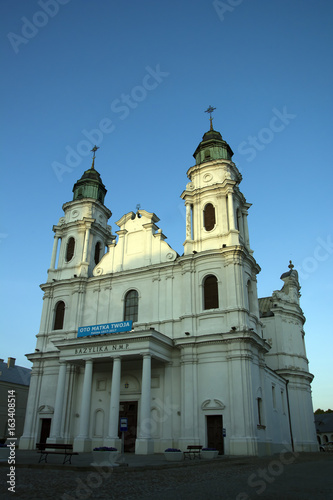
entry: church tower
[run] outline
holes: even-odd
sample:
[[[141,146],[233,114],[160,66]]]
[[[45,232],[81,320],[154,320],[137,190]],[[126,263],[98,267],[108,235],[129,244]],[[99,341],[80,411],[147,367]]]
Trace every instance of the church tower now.
[[[53,228],[55,236],[50,268],[48,272],[48,282],[81,277],[92,277],[92,270],[104,255],[106,246],[110,244],[116,236],[111,236],[111,228],[107,224],[108,220],[112,215],[110,210],[104,206],[104,199],[107,191],[94,165],[97,146],[92,149],[94,154],[91,168],[85,171],[81,178],[75,184],[73,188],[73,200],[64,204],[63,209],[65,214]]]
[[[236,245],[242,245],[249,254],[253,253],[250,248],[247,220],[248,210],[251,204],[247,203],[239,188],[242,177],[232,159],[233,153],[227,142],[223,140],[221,134],[213,129],[212,122],[212,117],[210,117],[210,130],[204,134],[202,140],[193,154],[196,162],[188,171],[187,175],[190,180],[181,196],[185,200],[186,212],[186,239],[184,245],[184,254],[214,249],[224,248]],[[209,107],[207,111],[211,113],[215,108]]]
[[[242,177],[238,169],[232,160],[233,152],[229,145],[213,127],[211,114],[215,109],[210,106],[206,112],[210,113],[210,130],[205,133],[194,153],[195,165],[189,168],[187,175],[190,180],[181,196],[185,202],[186,212],[186,239],[184,243],[184,255],[189,256],[194,254],[197,258],[215,254],[219,261],[219,266],[223,269],[222,273],[224,280],[221,285],[225,294],[224,302],[226,326],[236,326],[238,331],[252,329],[261,336],[261,324],[259,318],[256,275],[260,272],[260,268],[253,257],[253,252],[250,247],[247,217],[251,204],[247,202],[239,187]],[[228,288],[226,293],[226,283]]]

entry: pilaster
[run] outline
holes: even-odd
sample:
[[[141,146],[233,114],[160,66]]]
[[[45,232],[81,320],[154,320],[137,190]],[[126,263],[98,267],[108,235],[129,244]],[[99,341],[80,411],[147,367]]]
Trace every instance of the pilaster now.
[[[55,401],[54,413],[51,425],[51,429],[49,438],[47,440],[48,442],[59,443],[63,441],[63,437],[61,434],[61,427],[63,416],[63,407],[65,387],[66,374],[66,370],[67,366],[65,362],[60,362],[58,380]]]
[[[81,405],[80,418],[79,434],[74,440],[74,451],[80,452],[84,452],[91,451],[91,439],[89,436],[90,416],[91,404],[91,387],[92,383],[93,363],[93,359],[87,359],[85,362],[85,366]]]

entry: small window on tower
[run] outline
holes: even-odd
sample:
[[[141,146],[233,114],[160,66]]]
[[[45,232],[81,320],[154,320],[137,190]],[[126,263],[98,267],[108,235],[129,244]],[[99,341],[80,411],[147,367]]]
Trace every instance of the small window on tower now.
[[[211,231],[215,226],[215,210],[214,206],[210,203],[209,203],[205,206],[204,211],[204,226],[206,230],[207,231]]]
[[[75,239],[72,237],[70,237],[67,243],[66,254],[65,260],[68,262],[72,259],[74,255],[75,243]]]
[[[210,309],[214,309],[219,307],[218,288],[218,282],[216,276],[212,275],[208,275],[204,280],[203,284],[204,300],[204,308],[205,310]]]
[[[94,259],[96,266],[100,260],[100,253],[101,247],[100,242],[97,242],[95,248],[95,252]]]
[[[63,329],[64,320],[65,308],[65,304],[63,301],[59,301],[56,306],[55,310],[54,325],[53,329],[55,330],[59,330]]]

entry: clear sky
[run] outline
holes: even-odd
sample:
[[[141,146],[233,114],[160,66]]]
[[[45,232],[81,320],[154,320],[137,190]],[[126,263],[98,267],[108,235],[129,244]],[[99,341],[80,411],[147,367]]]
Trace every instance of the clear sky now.
[[[46,281],[53,243],[52,227],[62,215],[62,204],[71,200],[73,184],[91,164],[91,146],[99,145],[95,164],[108,191],[105,202],[113,213],[110,223],[114,233],[118,228],[114,223],[140,203],[142,209],[156,213],[169,244],[181,255],[185,236],[184,206],[180,196],[187,182],[186,171],[194,162],[192,155],[209,125],[208,115],[203,112],[210,105],[215,106],[214,125],[234,151],[234,160],[244,177],[240,187],[251,207],[248,217],[251,247],[262,270],[258,277],[259,296],[267,296],[282,287],[281,274],[287,271],[290,258],[299,272],[302,289],[301,305],[306,315],[305,336],[310,371],[316,376],[312,385],[314,408],[333,408],[332,354],[333,294],[332,165],[332,24],[333,4],[328,0],[186,0],[96,1],[80,0],[3,0],[1,4],[2,96],[2,164],[0,245],[2,269],[1,276],[1,358],[16,357],[18,365],[30,367],[24,355],[34,351],[42,307],[42,293],[38,285]]]

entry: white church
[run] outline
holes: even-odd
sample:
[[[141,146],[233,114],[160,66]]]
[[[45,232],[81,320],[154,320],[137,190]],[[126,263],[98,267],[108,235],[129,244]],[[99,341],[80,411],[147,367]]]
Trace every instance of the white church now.
[[[87,452],[98,446],[114,446],[120,450],[120,416],[128,419],[128,429],[125,433],[125,451],[140,454],[162,453],[168,447],[185,448],[195,444],[217,448],[222,455],[268,455],[285,450],[318,451],[310,387],[313,376],[308,369],[303,327],[305,318],[299,303],[300,289],[297,272],[290,263],[288,271],[281,274],[282,288],[268,297],[257,299],[257,275],[260,271],[250,246],[247,219],[249,205],[239,188],[242,177],[233,161],[231,148],[213,128],[211,118],[211,126],[194,152],[195,164],[186,171],[189,181],[181,195],[186,208],[184,252],[181,256],[166,243],[166,237],[158,227],[158,216],[141,209],[125,214],[115,224],[119,227],[114,236],[108,223],[112,213],[104,204],[106,189],[95,167],[95,146],[92,165],[73,186],[73,199],[62,206],[64,214],[53,228],[55,234],[51,262],[46,283],[40,285],[44,293],[41,322],[35,352],[26,356],[33,364],[24,430],[20,443],[20,449],[34,449],[37,442],[73,443],[74,451]]]

